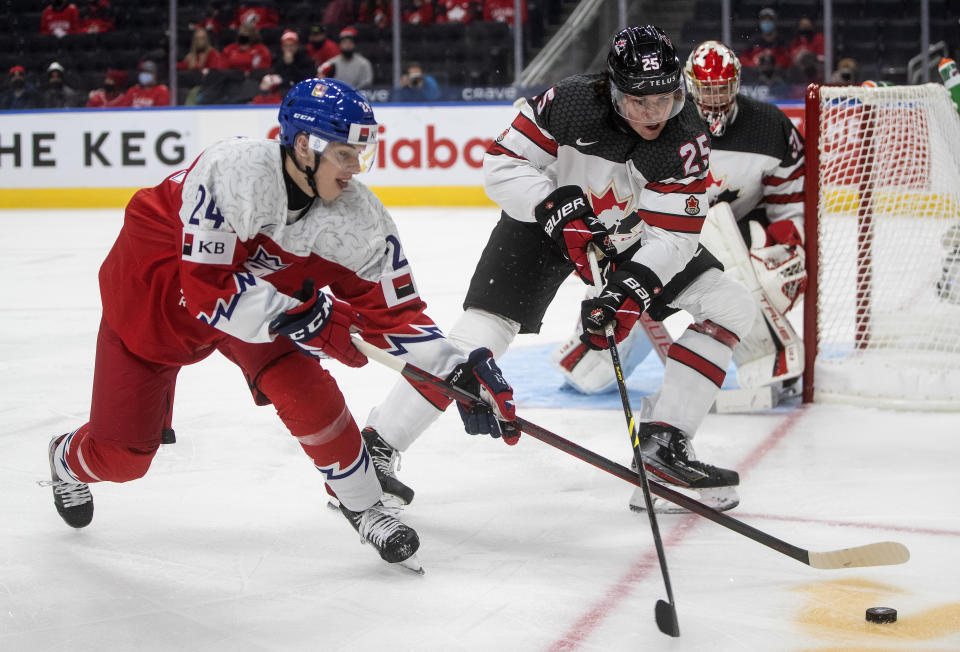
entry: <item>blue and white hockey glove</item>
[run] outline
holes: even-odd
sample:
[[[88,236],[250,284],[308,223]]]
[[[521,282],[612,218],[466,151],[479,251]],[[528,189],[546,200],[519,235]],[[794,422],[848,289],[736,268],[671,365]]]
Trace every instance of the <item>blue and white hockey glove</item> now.
[[[514,444],[519,437],[519,433],[516,429],[505,426],[516,418],[512,387],[506,382],[489,349],[479,348],[470,353],[467,361],[456,366],[446,381],[476,396],[480,397],[482,401],[467,407],[457,401],[457,407],[464,424],[465,430],[468,434],[488,434],[495,438],[504,436],[506,443]]]
[[[318,359],[328,356],[352,367],[361,367],[367,363],[367,358],[352,345],[351,332],[360,330],[362,323],[360,316],[345,302],[330,296],[319,290],[314,291],[314,283],[312,279],[307,279],[296,296],[304,303],[277,316],[269,325],[272,331],[289,337],[303,353]]]

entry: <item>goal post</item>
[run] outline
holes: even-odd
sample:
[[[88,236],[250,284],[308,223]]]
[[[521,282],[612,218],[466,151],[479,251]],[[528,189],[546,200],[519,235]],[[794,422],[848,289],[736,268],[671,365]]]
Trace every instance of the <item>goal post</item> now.
[[[806,175],[805,200],[805,240],[808,280],[804,304],[804,401],[830,401],[896,408],[960,410],[960,116],[947,90],[937,83],[914,86],[874,87],[812,85],[807,89],[805,119]]]

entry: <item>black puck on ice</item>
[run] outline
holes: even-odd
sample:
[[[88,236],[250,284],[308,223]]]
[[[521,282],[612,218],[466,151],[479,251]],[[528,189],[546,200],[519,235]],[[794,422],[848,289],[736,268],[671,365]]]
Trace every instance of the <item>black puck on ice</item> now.
[[[871,607],[866,610],[866,621],[870,622],[883,624],[896,622],[897,618],[897,613],[896,609],[887,607]]]

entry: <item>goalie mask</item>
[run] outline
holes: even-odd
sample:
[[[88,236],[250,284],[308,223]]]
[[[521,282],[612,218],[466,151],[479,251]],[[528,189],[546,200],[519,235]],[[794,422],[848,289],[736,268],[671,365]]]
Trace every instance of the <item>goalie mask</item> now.
[[[684,73],[690,93],[699,112],[708,125],[712,136],[718,137],[723,135],[728,125],[735,119],[737,110],[736,96],[739,91],[741,67],[739,60],[733,50],[718,41],[705,41],[696,47],[689,56],[684,67]]]

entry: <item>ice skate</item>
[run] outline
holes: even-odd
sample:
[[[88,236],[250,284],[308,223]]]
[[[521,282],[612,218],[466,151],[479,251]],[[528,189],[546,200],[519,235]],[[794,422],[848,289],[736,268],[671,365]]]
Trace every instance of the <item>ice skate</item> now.
[[[419,539],[417,533],[411,528],[405,525],[378,502],[371,507],[361,512],[353,512],[341,504],[339,509],[361,536],[364,543],[369,543],[375,547],[383,560],[393,564],[397,564],[419,574],[424,572],[416,553],[419,547]]]
[[[87,484],[76,482],[68,482],[61,480],[55,468],[54,457],[57,446],[66,435],[57,435],[51,439],[48,449],[48,456],[52,480],[40,482],[42,486],[52,486],[55,507],[63,520],[70,526],[74,528],[82,528],[88,525],[92,520],[94,507],[92,495]]]
[[[387,508],[399,509],[411,503],[415,493],[413,489],[406,485],[397,478],[396,472],[399,468],[400,453],[384,440],[374,428],[365,428],[362,433],[365,444],[370,455],[383,492],[382,501]]]
[[[740,503],[736,488],[739,484],[739,474],[735,471],[713,466],[697,460],[690,441],[680,430],[666,424],[653,422],[640,424],[639,435],[645,468],[648,472],[650,479],[671,485],[718,511],[725,511],[735,507]],[[655,496],[653,502],[655,512],[662,513],[683,513],[687,510]],[[634,511],[646,511],[642,490],[638,487],[629,500],[630,509]],[[630,468],[637,469],[633,461]]]

